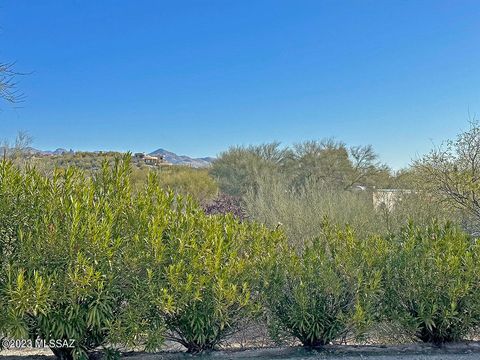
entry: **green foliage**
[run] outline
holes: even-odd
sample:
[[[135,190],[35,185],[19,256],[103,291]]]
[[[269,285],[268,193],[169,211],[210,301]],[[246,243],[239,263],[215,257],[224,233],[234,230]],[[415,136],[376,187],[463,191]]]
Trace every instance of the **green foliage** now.
[[[204,202],[212,199],[218,194],[218,187],[213,178],[209,175],[209,171],[206,169],[199,169],[182,166],[163,166],[158,171],[158,179],[160,186],[166,189],[172,189],[176,194],[189,195],[198,202]]]
[[[158,167],[145,165],[141,162],[136,162],[132,164],[130,175],[131,185],[133,192],[141,191],[145,185],[151,172],[158,173],[158,180],[160,185],[165,189],[172,189],[175,193],[183,195],[191,195],[196,201],[201,202],[211,200],[217,195],[218,187],[215,181],[209,174],[208,169],[198,169],[185,166],[164,166]],[[115,159],[123,156],[119,153],[113,152],[68,152],[60,155],[42,156],[35,156],[25,157],[25,161],[44,175],[51,176],[56,169],[65,169],[72,167],[83,170],[89,175],[93,175],[101,171],[105,161],[113,166]]]
[[[379,163],[371,146],[360,146],[347,148],[345,144],[331,140],[324,140],[320,141],[306,141],[295,145],[291,148],[281,148],[279,143],[275,143],[244,147],[233,147],[221,154],[213,164],[211,171],[212,176],[217,180],[221,191],[227,194],[235,196],[244,196],[248,191],[257,190],[258,181],[266,177],[278,176],[283,178],[291,188],[300,188],[310,182],[318,183],[325,187],[336,189],[349,189],[358,184],[380,186],[388,181],[390,175],[388,167]]]
[[[397,321],[412,335],[425,342],[440,343],[464,339],[479,324],[480,318],[479,258],[480,254],[479,244],[457,228],[449,224],[442,226],[435,223],[427,227],[420,227],[410,224],[390,240],[389,257],[386,275],[386,292],[385,303],[389,318]]]
[[[292,184],[298,187],[304,185],[309,182],[314,182],[322,184],[322,186],[338,189],[348,189],[357,184],[368,185],[378,185],[379,174],[383,173],[389,176],[389,171],[387,167],[377,162],[377,156],[371,146],[358,146],[347,148],[345,144],[341,142],[337,142],[331,139],[319,141],[307,141],[294,145],[291,155],[292,160],[288,169],[288,176],[292,178]]]
[[[377,312],[382,296],[381,282],[382,276],[381,265],[384,261],[385,241],[379,237],[371,237],[362,241],[349,227],[342,231],[325,223],[322,235],[316,238],[299,253],[291,248],[282,249],[278,259],[273,263],[266,287],[266,307],[270,318],[273,331],[276,338],[283,333],[296,337],[304,346],[321,346],[351,335],[359,337],[371,326],[373,321],[381,315]]]
[[[19,225],[27,225],[29,216],[27,212],[28,200],[25,196],[20,195],[25,186],[20,175],[14,166],[10,163],[3,162],[0,168],[0,295],[3,293],[7,282],[6,269],[16,253],[18,230]],[[0,333],[4,330],[6,319],[5,305],[2,296],[0,296]]]
[[[191,198],[163,190],[159,174],[152,173],[144,186],[132,195],[130,158],[129,153],[112,164],[106,160],[100,170],[90,175],[74,168],[58,169],[49,178],[32,169],[20,170],[7,161],[0,164],[0,231],[2,235],[0,297],[2,331],[13,337],[40,338],[46,340],[75,339],[75,348],[52,349],[59,358],[85,358],[94,348],[122,344],[130,345],[145,340],[148,348],[158,348],[165,337],[179,342],[192,352],[213,348],[234,331],[239,320],[253,316],[259,307],[257,296],[262,266],[277,242],[283,239],[282,235],[254,223],[241,223],[230,215],[207,216]]]
[[[249,217],[273,227],[280,223],[286,234],[290,244],[299,248],[322,232],[324,223],[323,218],[327,217],[336,223],[342,225],[349,224],[362,233],[371,233],[378,223],[375,218],[376,214],[373,208],[370,194],[362,192],[355,192],[330,189],[312,181],[296,190],[289,186],[287,182],[280,178],[274,176],[260,180],[257,190],[248,192],[244,201],[247,213]]]
[[[198,352],[213,348],[238,329],[239,321],[253,316],[258,306],[254,290],[258,285],[262,265],[277,241],[282,239],[280,233],[273,233],[262,226],[251,223],[241,223],[231,216],[207,216],[193,204],[191,200],[164,193],[153,180],[149,187],[148,195],[139,199],[139,208],[145,208],[145,214],[154,215],[144,230],[152,255],[144,260],[148,267],[148,296],[151,308],[147,319],[151,325],[152,335],[146,340],[152,349],[158,343],[154,337],[165,327],[165,337],[184,345],[189,352]],[[175,204],[172,212],[157,212],[146,209],[160,206],[167,207],[168,203]],[[145,237],[141,231],[139,236]]]
[[[180,167],[152,170],[143,166],[131,167],[129,153],[121,159],[108,156],[95,172],[61,166],[45,176],[45,169],[39,170],[5,161],[0,164],[0,333],[14,338],[75,339],[75,348],[52,349],[60,359],[85,359],[95,349],[104,348],[107,357],[117,357],[116,345],[143,345],[149,350],[158,349],[165,339],[176,341],[193,353],[216,348],[246,321],[266,315],[274,338],[293,336],[308,346],[319,346],[349,337],[362,338],[375,322],[387,320],[400,323],[406,331],[424,341],[436,343],[463,339],[480,323],[480,244],[453,226],[430,224],[434,215],[443,217],[449,209],[438,208],[427,191],[404,193],[393,211],[375,211],[369,191],[354,191],[350,185],[379,173],[369,149],[349,149],[330,143],[307,143],[292,150],[280,150],[277,143],[229,152],[242,165],[236,168],[221,162],[211,171],[218,176],[226,169],[227,179],[237,179],[231,190],[242,194],[249,217],[260,221],[267,226],[245,220],[241,222],[231,215],[207,215],[197,204],[216,195],[217,187],[207,171]],[[413,183],[418,175],[413,172],[402,174],[404,183]],[[415,224],[399,230],[400,224],[410,217],[415,217]],[[350,176],[329,167],[336,164]]]
[[[233,196],[242,196],[250,189],[255,188],[258,178],[268,174],[274,173],[285,167],[289,157],[289,152],[280,148],[280,143],[272,143],[255,146],[243,147],[232,147],[220,155],[215,161],[210,172],[217,181],[220,189],[224,193]]]
[[[105,162],[103,170],[93,179],[72,168],[55,172],[52,178],[41,177],[35,170],[28,170],[22,174],[8,163],[3,162],[0,166],[0,196],[2,207],[11,206],[11,198],[28,200],[29,206],[24,208],[21,203],[12,205],[20,215],[10,219],[14,226],[2,219],[1,231],[10,233],[10,241],[14,243],[8,255],[8,263],[3,269],[5,275],[1,291],[2,311],[4,331],[12,337],[40,338],[46,340],[75,339],[75,347],[52,349],[60,358],[85,358],[90,350],[108,343],[111,332],[128,302],[128,298],[136,273],[124,267],[128,262],[130,237],[129,224],[131,218],[132,199],[130,195],[128,156],[121,162],[117,160],[112,171]]]
[[[51,175],[57,169],[65,169],[72,167],[83,170],[86,172],[91,173],[101,171],[105,161],[112,165],[114,163],[115,159],[121,157],[121,153],[108,151],[106,152],[67,152],[62,154],[47,156],[32,156],[26,157],[26,160],[29,165],[34,166],[40,172],[46,175]]]
[[[357,234],[364,237],[374,234],[386,235],[397,231],[410,219],[414,219],[417,224],[428,224],[433,218],[446,219],[453,219],[453,214],[447,209],[441,208],[423,192],[403,194],[392,210],[384,209],[375,209],[373,205],[372,191],[333,189],[317,182],[311,181],[298,188],[291,187],[288,182],[281,177],[270,176],[263,179],[259,179],[256,191],[249,191],[244,197],[244,203],[248,217],[255,220],[273,227],[280,223],[285,232],[290,243],[301,249],[303,242],[308,242],[322,231],[323,218],[327,217],[334,223],[341,226],[348,224],[355,229]]]

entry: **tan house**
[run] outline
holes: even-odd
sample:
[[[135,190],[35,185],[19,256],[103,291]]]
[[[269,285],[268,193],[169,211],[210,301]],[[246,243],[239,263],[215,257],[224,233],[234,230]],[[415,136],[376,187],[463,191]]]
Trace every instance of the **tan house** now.
[[[163,155],[156,155],[154,156],[148,155],[144,153],[135,153],[133,157],[134,157],[134,161],[138,163],[143,163],[147,165],[154,166],[171,165],[170,163],[166,162]]]

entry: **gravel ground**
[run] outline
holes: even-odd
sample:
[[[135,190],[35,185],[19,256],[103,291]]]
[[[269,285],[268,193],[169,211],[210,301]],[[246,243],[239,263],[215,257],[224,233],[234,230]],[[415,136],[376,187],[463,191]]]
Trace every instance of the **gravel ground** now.
[[[418,344],[391,346],[342,346],[336,345],[328,346],[321,350],[306,350],[298,347],[286,348],[267,348],[238,351],[217,351],[194,356],[182,352],[144,353],[124,353],[124,360],[179,360],[195,358],[205,360],[229,359],[236,360],[258,359],[263,360],[279,360],[326,359],[333,360],[340,359],[344,360],[368,358],[378,360],[399,360],[403,359],[414,360],[467,360],[480,359],[480,342],[464,342],[440,347]],[[0,359],[5,360],[51,360],[55,358],[49,354],[49,350],[22,349],[24,350],[12,350],[0,352]]]

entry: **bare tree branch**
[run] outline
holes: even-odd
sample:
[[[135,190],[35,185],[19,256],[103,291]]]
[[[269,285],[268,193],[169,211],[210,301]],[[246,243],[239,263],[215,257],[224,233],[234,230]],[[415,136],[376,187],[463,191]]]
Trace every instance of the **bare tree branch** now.
[[[480,229],[480,128],[479,123],[474,120],[470,122],[470,129],[457,136],[455,140],[448,141],[441,146],[434,149],[420,160],[414,164],[423,174],[426,187],[439,198],[447,201],[452,207],[462,211],[473,219],[476,228]]]
[[[21,75],[25,75],[14,70],[14,63],[0,63],[0,97],[8,103],[17,104],[24,101],[25,96],[17,88],[17,77]]]

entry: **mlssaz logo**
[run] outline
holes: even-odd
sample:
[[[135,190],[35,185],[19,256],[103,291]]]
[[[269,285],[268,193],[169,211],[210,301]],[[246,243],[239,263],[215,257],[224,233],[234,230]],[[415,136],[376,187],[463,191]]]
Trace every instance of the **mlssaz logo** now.
[[[71,339],[52,339],[48,340],[42,339],[36,339],[34,342],[30,339],[9,339],[5,338],[0,339],[0,350],[5,349],[12,349],[35,348],[74,348],[75,340]]]
[[[51,339],[47,341],[48,340],[41,339],[37,339],[36,342],[36,347],[40,347],[59,348],[74,348],[75,340],[71,339]]]

